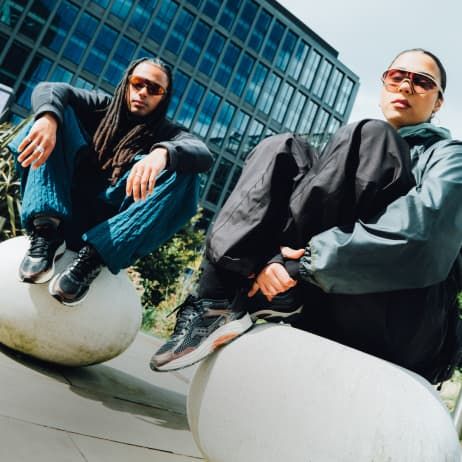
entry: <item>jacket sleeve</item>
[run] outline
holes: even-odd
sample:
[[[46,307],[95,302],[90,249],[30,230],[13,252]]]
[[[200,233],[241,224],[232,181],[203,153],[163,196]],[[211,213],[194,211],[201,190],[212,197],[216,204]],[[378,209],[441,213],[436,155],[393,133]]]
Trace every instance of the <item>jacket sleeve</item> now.
[[[428,286],[440,282],[446,278],[462,247],[462,142],[451,141],[436,150],[429,160],[421,181],[410,192],[391,203],[383,213],[370,222],[357,221],[350,231],[336,227],[314,236],[300,262],[300,271],[303,278],[318,285],[326,292],[353,294],[379,292]]]
[[[112,97],[100,91],[90,91],[74,87],[66,83],[46,82],[42,82],[35,87],[32,93],[32,108],[35,120],[46,111],[54,114],[60,124],[62,123],[64,111],[67,106],[72,107],[79,118],[97,110],[104,109],[110,104]]]
[[[180,129],[178,133],[169,140],[158,143],[152,148],[163,147],[167,149],[168,153],[168,161],[167,170],[182,173],[201,173],[209,170],[213,163],[213,157],[206,144],[195,136],[188,132]]]

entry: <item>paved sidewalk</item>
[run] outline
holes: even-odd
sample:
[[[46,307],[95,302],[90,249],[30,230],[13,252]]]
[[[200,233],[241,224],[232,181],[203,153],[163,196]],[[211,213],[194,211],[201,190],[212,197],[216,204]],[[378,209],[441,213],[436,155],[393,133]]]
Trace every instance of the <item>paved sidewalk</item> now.
[[[192,438],[185,415],[186,395],[193,368],[176,373],[153,373],[148,366],[150,357],[160,343],[157,339],[140,333],[129,349],[119,357],[103,364],[75,369],[49,365],[29,358],[0,346],[0,461],[15,462],[185,462],[203,460]]]

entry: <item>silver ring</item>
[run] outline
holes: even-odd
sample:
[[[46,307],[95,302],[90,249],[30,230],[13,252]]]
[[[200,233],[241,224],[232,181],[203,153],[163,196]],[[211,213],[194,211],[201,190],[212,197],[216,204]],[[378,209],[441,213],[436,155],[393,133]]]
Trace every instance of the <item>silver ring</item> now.
[[[35,151],[37,151],[41,154],[43,154],[45,150],[42,146],[39,145],[39,147],[38,145],[35,149]]]

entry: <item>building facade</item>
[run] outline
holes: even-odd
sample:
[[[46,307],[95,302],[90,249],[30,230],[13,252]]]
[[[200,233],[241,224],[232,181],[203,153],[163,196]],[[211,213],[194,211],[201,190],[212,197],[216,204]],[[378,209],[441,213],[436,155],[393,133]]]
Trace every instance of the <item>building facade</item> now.
[[[12,87],[16,96],[11,112],[13,122],[29,114],[31,91],[39,81],[64,81],[83,88],[99,88],[111,94],[130,61],[143,56],[159,56],[172,66],[174,78],[174,91],[168,116],[204,139],[217,158],[213,168],[204,180],[202,194],[205,220],[210,221],[238,180],[246,155],[262,138],[275,133],[289,131],[307,134],[313,142],[322,145],[329,136],[348,120],[359,84],[359,78],[338,60],[338,52],[274,0],[0,0],[0,83]]]

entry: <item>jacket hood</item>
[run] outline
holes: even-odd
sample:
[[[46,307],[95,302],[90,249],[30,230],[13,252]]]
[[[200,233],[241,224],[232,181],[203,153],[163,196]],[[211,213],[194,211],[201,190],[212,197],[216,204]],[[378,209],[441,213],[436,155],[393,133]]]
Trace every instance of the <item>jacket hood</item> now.
[[[437,136],[443,139],[452,139],[451,134],[449,130],[445,128],[436,126],[428,122],[402,127],[398,130],[399,135],[404,138],[412,137],[425,139]]]

